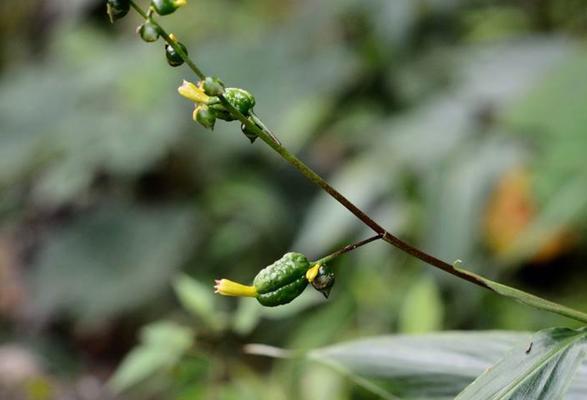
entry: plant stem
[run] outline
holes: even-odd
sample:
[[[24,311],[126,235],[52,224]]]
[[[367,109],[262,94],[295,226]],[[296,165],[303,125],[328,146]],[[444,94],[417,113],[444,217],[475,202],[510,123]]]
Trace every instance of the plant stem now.
[[[371,228],[378,235],[357,244],[361,245],[380,238],[397,248],[413,256],[430,265],[471,283],[530,306],[564,316],[587,324],[587,314],[577,310],[555,303],[525,292],[493,281],[475,273],[459,268],[455,264],[451,264],[421,250],[402,240],[386,230],[334,188],[308,166],[284,147],[257,117],[258,123],[243,114],[229,103],[224,96],[219,96],[220,100],[226,109],[237,119],[266,143],[270,147],[308,179],[321,188],[358,218],[365,225]],[[190,58],[169,36],[162,27],[151,18],[154,25],[160,30],[160,34],[167,43],[172,46],[195,74],[201,79],[205,79],[205,75]],[[346,247],[318,261],[328,260],[353,249],[351,244],[350,249],[345,251]],[[131,5],[143,18],[148,19],[147,14],[131,0]]]
[[[178,45],[176,41],[172,40],[169,35],[153,18],[149,18],[146,12],[145,12],[132,0],[130,0],[130,4],[135,10],[139,14],[146,20],[149,19],[153,25],[157,28],[161,37],[175,50],[194,73],[196,75],[201,79],[205,79],[206,76],[204,74],[191,59],[185,51]]]
[[[324,264],[334,259],[339,256],[352,251],[362,246],[371,242],[382,238],[381,233],[376,235],[369,238],[346,246],[332,253],[311,263],[314,264]]]

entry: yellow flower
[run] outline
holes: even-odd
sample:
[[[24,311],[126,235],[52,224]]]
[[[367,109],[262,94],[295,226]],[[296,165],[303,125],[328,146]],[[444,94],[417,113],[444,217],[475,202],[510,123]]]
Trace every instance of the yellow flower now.
[[[245,285],[226,279],[215,280],[215,293],[217,293],[226,296],[251,297],[257,297],[257,291],[254,286],[249,286]]]
[[[318,274],[321,264],[315,264],[315,265],[307,270],[306,275],[306,279],[309,281],[311,284]]]
[[[184,80],[182,84],[178,89],[179,94],[184,97],[198,104],[208,104],[211,98],[205,94],[202,88],[190,82]]]

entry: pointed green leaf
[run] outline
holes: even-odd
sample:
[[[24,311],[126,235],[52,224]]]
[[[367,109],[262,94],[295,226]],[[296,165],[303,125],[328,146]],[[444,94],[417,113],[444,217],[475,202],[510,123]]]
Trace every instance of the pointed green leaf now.
[[[439,399],[452,398],[484,371],[496,362],[515,344],[528,339],[528,334],[523,333],[496,332],[453,332],[419,335],[408,335],[386,336],[351,341],[315,350],[308,354],[311,359],[327,364],[340,371],[346,371],[353,376],[361,378],[394,395],[407,399],[414,398]]]
[[[480,376],[457,397],[458,400],[484,400],[563,399],[578,369],[585,357],[587,349],[586,345],[587,329],[575,330],[563,328],[554,328],[539,332],[533,337],[530,343],[517,346],[498,363]]]
[[[540,374],[520,385],[520,390],[526,390],[527,397],[516,397],[525,399],[560,398],[549,394],[561,393],[569,386],[565,400],[578,400],[587,398],[587,362],[581,364],[585,331],[574,331],[560,328],[542,332],[533,337],[530,333],[493,331],[481,332],[448,332],[420,335],[383,336],[350,341],[311,351],[305,355],[310,359],[329,366],[348,377],[357,384],[383,398],[398,396],[405,400],[411,399],[442,400],[453,399],[479,376],[486,376],[497,368],[491,366],[504,362],[506,355],[516,354],[538,360],[545,354],[543,347],[548,343],[555,347],[548,347],[559,355],[551,358],[558,361],[540,370]],[[295,357],[301,353],[257,345],[247,346],[247,352],[272,357]],[[504,385],[514,382],[525,366],[519,365],[508,374],[502,376]],[[549,397],[535,397],[530,389],[540,389]],[[490,398],[478,393],[472,397],[476,400]],[[563,350],[559,349],[561,341],[568,344]],[[532,341],[530,352],[526,353]],[[573,346],[567,343],[580,343]]]

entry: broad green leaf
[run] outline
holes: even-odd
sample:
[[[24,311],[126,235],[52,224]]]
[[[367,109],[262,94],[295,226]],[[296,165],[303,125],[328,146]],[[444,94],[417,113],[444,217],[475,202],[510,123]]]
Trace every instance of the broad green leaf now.
[[[525,356],[531,342],[534,342],[529,355],[536,351],[536,358],[549,352],[543,352],[544,341],[540,338],[555,331],[555,337],[577,343],[584,339],[585,331],[573,331],[566,329],[555,329],[540,333],[533,339],[531,334],[522,332],[489,331],[485,332],[445,332],[432,334],[383,336],[345,342],[304,353],[307,358],[329,366],[350,378],[354,382],[382,398],[390,398],[438,400],[453,399],[479,376],[494,370],[492,366],[507,359],[508,355],[521,353]],[[579,370],[569,389],[567,399],[582,399],[587,397],[587,363],[579,364],[583,347],[575,349],[564,354],[568,363],[565,368],[558,367],[544,370],[543,378],[547,377],[547,371],[557,374],[566,374],[579,366]],[[250,353],[280,358],[295,356],[301,354],[265,346],[250,346],[246,348]],[[561,381],[559,387],[564,388],[574,376],[570,372],[565,383]],[[510,375],[503,380],[508,383],[516,379]],[[554,389],[554,385],[543,387],[547,390]],[[483,399],[486,397],[478,396],[474,399]]]
[[[531,334],[494,331],[487,332],[448,332],[420,335],[405,335],[383,336],[349,341],[313,350],[305,354],[307,358],[325,364],[346,375],[359,385],[383,398],[393,398],[398,395],[403,399],[452,399],[464,388],[485,370],[494,364],[516,343],[528,343]],[[272,357],[288,357],[299,354],[265,346],[248,346],[247,352]]]
[[[585,357],[587,349],[585,345],[587,336],[587,329],[574,330],[563,328],[554,328],[539,332],[532,338],[530,343],[517,346],[498,363],[480,376],[457,397],[458,400],[466,400],[470,399],[483,400],[544,399],[544,400],[565,398],[565,394],[574,379],[578,368]],[[587,396],[587,391],[582,395]]]
[[[405,335],[377,337],[347,342],[312,351],[308,354],[309,358],[330,365],[339,370],[346,371],[350,376],[362,378],[381,391],[406,399],[447,399],[452,398],[484,371],[492,365],[515,344],[528,339],[528,333],[495,332],[453,332],[410,336]]]
[[[190,329],[172,322],[164,321],[159,321],[143,328],[141,332],[141,344],[130,352],[125,358],[109,382],[109,386],[117,393],[124,391],[139,383],[154,374],[168,369],[174,366],[185,352],[191,347],[193,334]]]

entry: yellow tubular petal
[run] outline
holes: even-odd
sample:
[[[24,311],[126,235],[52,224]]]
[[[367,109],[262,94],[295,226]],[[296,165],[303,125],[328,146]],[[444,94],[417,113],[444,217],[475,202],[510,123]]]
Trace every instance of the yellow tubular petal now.
[[[194,121],[197,121],[197,115],[201,106],[200,107],[199,105],[195,107],[193,113],[192,112],[192,117]]]
[[[184,80],[182,84],[178,89],[178,93],[182,96],[196,103],[201,103],[205,104],[209,101],[209,97],[202,90],[192,83]]]
[[[308,281],[308,282],[312,283],[316,276],[317,276],[319,268],[321,264],[317,264],[307,270],[306,274],[306,278]]]
[[[174,0],[174,4],[176,7],[180,7],[185,5],[187,4],[187,0]]]
[[[249,297],[257,297],[257,291],[254,286],[249,286],[245,285],[226,279],[215,280],[215,293],[217,293],[226,296]]]

